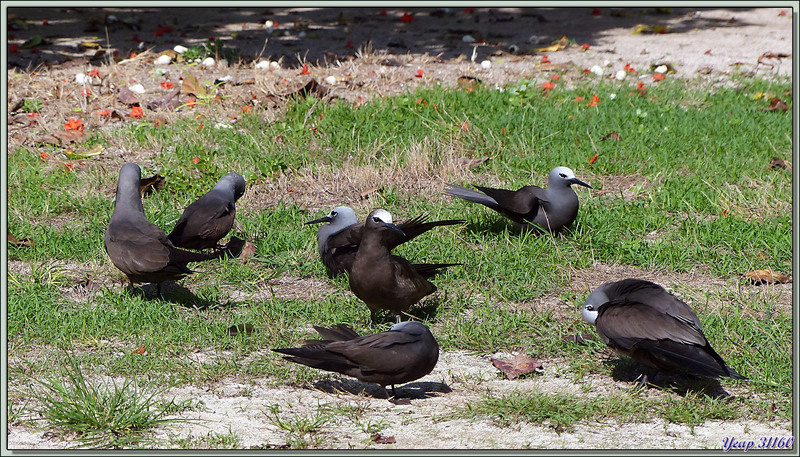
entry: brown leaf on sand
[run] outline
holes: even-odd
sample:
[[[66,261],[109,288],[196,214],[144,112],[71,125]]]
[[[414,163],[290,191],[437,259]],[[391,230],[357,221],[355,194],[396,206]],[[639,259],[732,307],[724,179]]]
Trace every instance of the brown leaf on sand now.
[[[196,77],[192,76],[188,76],[183,79],[181,90],[185,93],[190,95],[201,96],[205,96],[208,92],[201,86]]]
[[[778,97],[775,97],[770,100],[770,106],[764,110],[769,111],[775,111],[779,110],[785,112],[789,109],[788,105],[784,102]]]
[[[302,86],[286,93],[280,94],[283,97],[304,98],[310,95],[322,98],[328,96],[330,91],[328,88],[320,84],[316,80],[312,79],[309,82]],[[339,98],[334,96],[333,96],[330,98]]]
[[[141,195],[148,195],[154,191],[161,190],[164,186],[166,181],[164,177],[158,174],[145,178],[141,178],[139,186]]]
[[[8,237],[8,243],[9,243],[14,246],[21,247],[25,246],[27,247],[32,245],[33,243],[30,239],[24,238],[18,239],[10,232],[7,233]]]
[[[139,105],[139,100],[136,96],[128,87],[123,86],[118,89],[117,96],[119,102],[128,106]]]
[[[792,163],[783,159],[777,157],[773,157],[770,162],[769,167],[771,169],[779,168],[782,169],[786,169],[790,171],[792,170]]]
[[[176,89],[169,92],[163,97],[147,102],[146,106],[148,110],[155,110],[162,107],[166,109],[173,110],[180,106],[181,104],[177,97],[180,92],[180,89]]]
[[[396,441],[394,436],[383,436],[379,433],[376,433],[371,435],[371,439],[377,444],[394,444]]]
[[[619,141],[621,141],[621,139],[620,135],[616,132],[611,132],[600,139],[600,141],[604,141],[607,139],[613,139]]]
[[[757,285],[762,284],[784,283],[788,283],[792,282],[792,277],[769,269],[763,269],[761,270],[756,270],[749,272],[744,275],[750,282]]]
[[[62,132],[55,132],[34,141],[36,144],[45,143],[59,146],[63,146],[84,139],[84,132],[77,130],[70,130]]]
[[[494,366],[500,370],[506,375],[507,379],[512,380],[521,375],[532,373],[536,370],[542,368],[542,364],[536,360],[530,358],[519,352],[513,359],[507,360],[491,359]]]

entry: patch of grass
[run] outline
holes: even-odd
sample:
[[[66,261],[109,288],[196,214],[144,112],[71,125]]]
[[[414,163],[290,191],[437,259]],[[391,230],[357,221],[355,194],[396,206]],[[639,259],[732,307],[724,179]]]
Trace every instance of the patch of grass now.
[[[32,392],[31,396],[42,405],[39,412],[50,427],[60,428],[64,433],[77,433],[77,441],[81,447],[102,448],[139,447],[145,439],[141,433],[156,426],[180,420],[167,418],[167,412],[156,397],[166,390],[150,385],[139,387],[127,378],[121,385],[114,381],[92,382],[85,377],[82,369],[75,359],[71,358],[68,365],[61,372],[62,377],[50,377],[45,380],[31,379],[42,387],[41,392]]]
[[[321,377],[319,371],[286,363],[265,349],[293,346],[314,335],[310,325],[352,324],[360,334],[384,330],[369,326],[369,311],[348,289],[347,277],[328,279],[316,253],[316,228],[302,225],[338,203],[353,205],[363,218],[371,207],[385,207],[400,219],[428,213],[432,219],[462,218],[466,225],[435,229],[394,252],[417,262],[461,262],[433,280],[440,291],[409,310],[430,325],[443,350],[470,350],[486,353],[523,348],[536,358],[566,358],[565,375],[578,381],[581,374],[608,373],[599,353],[607,350],[598,342],[580,345],[564,341],[563,335],[595,331],[580,321],[578,307],[586,295],[573,292],[575,272],[587,274],[598,265],[617,265],[653,271],[698,272],[728,280],[756,268],[792,269],[791,173],[767,168],[771,156],[787,156],[792,146],[791,114],[761,110],[768,103],[757,95],[791,90],[791,82],[740,79],[730,87],[701,88],[679,80],[649,85],[646,98],[638,96],[632,84],[606,81],[581,82],[544,93],[528,80],[498,90],[481,86],[470,92],[435,86],[354,106],[340,99],[329,103],[312,97],[289,100],[279,112],[243,113],[231,128],[217,128],[215,124],[232,122],[214,101],[195,110],[203,119],[182,115],[165,125],[142,121],[96,135],[89,141],[134,152],[148,151],[142,175],[165,175],[167,186],[142,200],[147,218],[169,233],[185,207],[232,170],[247,177],[248,191],[237,206],[238,235],[256,244],[256,253],[247,259],[192,264],[196,272],[153,300],[123,291],[124,277],[110,266],[101,241],[112,211],[119,159],[111,156],[87,157],[85,166],[68,172],[53,156],[62,152],[49,147],[50,160],[43,160],[37,149],[23,145],[8,153],[9,231],[18,237],[32,238],[32,247],[9,247],[9,259],[30,263],[32,272],[9,275],[8,306],[9,347],[16,355],[39,348],[91,347],[78,357],[83,365],[102,366],[106,376],[132,376],[145,371],[158,383],[213,383],[232,376],[264,378],[276,384],[305,384]],[[755,380],[747,386],[764,399],[750,403],[755,419],[786,418],[791,407],[791,321],[775,298],[748,299],[744,293],[717,292],[695,302],[709,340],[731,366]],[[565,164],[596,189],[577,189],[582,206],[576,223],[559,237],[525,235],[490,209],[433,193],[441,181],[515,188],[530,184],[544,186],[549,169]],[[570,397],[555,397],[535,416],[527,399],[512,399],[491,408],[562,426],[596,417],[639,417],[636,404],[590,401],[569,407]],[[670,403],[662,416],[686,423],[726,415],[727,406],[702,403],[696,417]],[[296,447],[313,447],[320,434],[299,431],[324,416],[294,417],[272,416],[297,432]],[[100,289],[77,298],[76,264],[91,278],[113,272]],[[490,160],[469,169],[451,164],[459,159],[490,156]],[[229,326],[251,324],[253,333],[229,336]],[[364,432],[382,427],[381,422],[356,423]],[[53,377],[57,368],[43,363],[40,372]],[[596,93],[602,104],[592,108],[585,103]],[[374,176],[380,188],[364,197]],[[480,379],[463,379],[464,385],[480,384]],[[615,131],[621,140],[601,139]],[[336,180],[335,194],[325,180]],[[133,353],[143,345],[148,356]]]
[[[297,413],[290,416],[282,414],[280,405],[272,404],[264,411],[267,421],[278,428],[287,432],[287,440],[292,449],[302,449],[319,447],[326,439],[318,433],[325,426],[333,420],[331,416],[325,407],[321,407],[313,412],[306,414]]]

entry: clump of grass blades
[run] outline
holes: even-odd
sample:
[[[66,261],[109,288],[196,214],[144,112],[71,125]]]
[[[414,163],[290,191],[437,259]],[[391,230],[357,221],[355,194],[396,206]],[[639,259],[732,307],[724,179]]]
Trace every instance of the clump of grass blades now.
[[[142,387],[137,386],[128,378],[121,386],[114,382],[102,382],[95,384],[88,381],[75,358],[71,358],[69,364],[61,370],[61,377],[50,377],[45,380],[32,379],[44,388],[42,392],[36,392],[31,395],[42,405],[39,412],[50,425],[78,434],[78,447],[108,448],[136,447],[143,441],[142,432],[157,425],[179,420],[164,417],[170,412],[155,398],[166,389],[161,389],[148,393],[149,385]]]

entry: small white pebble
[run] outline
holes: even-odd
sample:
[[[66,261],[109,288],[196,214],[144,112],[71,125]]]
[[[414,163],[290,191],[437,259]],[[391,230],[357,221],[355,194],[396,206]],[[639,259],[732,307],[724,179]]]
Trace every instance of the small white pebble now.
[[[140,84],[136,84],[128,88],[133,92],[139,94],[144,94],[145,92],[144,86]]]
[[[83,73],[77,73],[75,77],[75,82],[79,84],[84,84],[91,83],[91,77],[90,77]]]
[[[212,57],[208,57],[202,61],[202,65],[207,67],[211,67],[215,65],[216,62],[215,61]]]
[[[269,69],[271,64],[271,62],[267,60],[262,60],[255,64],[255,68],[258,69]]]
[[[476,40],[473,36],[469,35],[464,35],[462,38],[462,42],[467,43],[472,43],[476,41]]]
[[[590,70],[590,72],[597,75],[602,77],[604,73],[604,72],[603,68],[598,65],[594,65]]]
[[[603,66],[608,67],[610,67],[612,65],[611,61],[606,59],[605,61],[604,59]]]
[[[655,70],[656,73],[666,73],[668,69],[666,65],[659,65]]]
[[[172,59],[169,55],[161,55],[154,61],[155,65],[166,65],[170,63],[171,63]]]
[[[324,81],[328,84],[331,85],[336,85],[337,83],[337,81],[335,77],[331,75],[332,76],[327,76]]]
[[[233,127],[231,124],[225,123],[216,123],[215,126],[215,128],[220,129],[229,129]]]
[[[614,93],[610,93],[608,98],[612,100],[616,98],[616,94]]]
[[[490,69],[492,65],[491,61],[487,60],[483,60],[480,65],[484,69]]]
[[[620,70],[616,73],[615,78],[618,80],[623,80],[626,78],[627,74],[628,73],[624,70]]]
[[[269,63],[270,67],[270,68],[274,70],[276,69],[280,69],[280,65],[277,61],[273,61]]]
[[[233,78],[229,75],[226,75],[226,76],[219,78],[218,81],[228,82]]]
[[[181,54],[185,53],[189,49],[181,45],[176,45],[173,49],[176,53]]]

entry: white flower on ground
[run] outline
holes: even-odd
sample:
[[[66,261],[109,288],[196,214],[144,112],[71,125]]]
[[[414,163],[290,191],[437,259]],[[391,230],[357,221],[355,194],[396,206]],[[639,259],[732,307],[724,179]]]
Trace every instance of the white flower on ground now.
[[[146,92],[145,91],[144,87],[140,84],[136,84],[128,88],[133,92],[139,94],[143,94]]]
[[[492,65],[491,61],[487,60],[483,60],[480,65],[484,69],[490,69]]]
[[[602,77],[604,73],[604,72],[603,68],[598,65],[594,65],[590,70],[590,72],[594,74]]]

